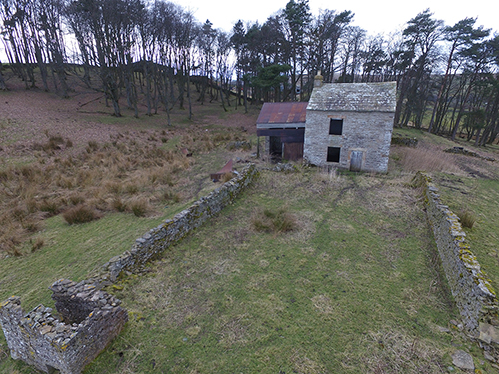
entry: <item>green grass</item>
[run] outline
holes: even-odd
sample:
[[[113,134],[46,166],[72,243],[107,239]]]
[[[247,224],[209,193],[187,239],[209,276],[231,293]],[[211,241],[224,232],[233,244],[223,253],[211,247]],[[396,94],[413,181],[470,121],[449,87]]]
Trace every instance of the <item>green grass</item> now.
[[[117,213],[109,214],[97,221],[79,225],[68,225],[60,215],[47,219],[45,231],[39,235],[43,237],[46,244],[42,249],[28,256],[18,257],[10,257],[0,261],[1,286],[0,293],[0,299],[3,300],[12,295],[22,295],[23,308],[28,311],[40,303],[51,303],[50,298],[51,292],[47,289],[56,279],[67,278],[77,281],[82,280],[112,257],[122,253],[130,248],[135,239],[141,236],[151,228],[159,224],[162,220],[171,215],[171,212],[160,217],[138,219],[130,214]]]
[[[86,370],[84,374],[117,373],[438,373],[453,365],[450,355],[456,348],[468,350],[475,358],[475,365],[484,373],[493,371],[477,347],[467,342],[458,331],[442,332],[440,327],[451,327],[450,320],[459,318],[438,263],[435,245],[416,191],[409,186],[413,174],[402,170],[398,161],[392,158],[391,172],[387,175],[344,173],[334,176],[307,168],[291,174],[265,172],[236,202],[169,251],[159,261],[151,264],[151,274],[127,277],[119,287],[108,289],[122,300],[131,317],[124,330]],[[59,216],[48,219],[41,235],[46,243],[41,249],[27,256],[0,260],[0,300],[14,294],[21,295],[24,309],[28,310],[40,303],[51,306],[49,284],[62,277],[79,281],[111,257],[129,249],[136,238],[185,207],[188,203],[184,198],[182,204],[173,204],[153,218],[138,218],[129,213],[108,214],[96,222],[70,226]],[[497,181],[434,173],[445,203],[474,212],[478,219],[468,236],[478,259],[493,278],[499,279],[489,268],[497,268],[497,237],[491,235],[497,226]],[[191,200],[205,195],[216,186],[207,179],[207,174],[237,154],[218,148],[213,152],[201,152],[186,174],[179,176],[181,180],[189,179],[182,192]],[[252,227],[254,212],[282,212],[283,207],[297,225],[290,231],[259,232]],[[0,372],[8,374],[35,373],[28,365],[8,359],[5,339],[0,335]],[[203,136],[198,132],[190,135],[192,148],[202,150]],[[435,137],[410,129],[408,136],[417,132],[424,143]],[[438,147],[447,147],[446,139],[437,138]],[[484,173],[492,173],[486,165],[476,165]]]
[[[85,373],[235,373],[325,373],[357,373],[361,372],[426,373],[442,372],[451,364],[449,353],[454,349],[451,343],[463,345],[458,333],[440,333],[438,326],[446,327],[452,318],[458,318],[434,262],[435,248],[422,211],[415,201],[417,192],[408,187],[407,181],[356,175],[341,176],[333,183],[314,171],[295,174],[263,173],[257,184],[245,192],[243,197],[170,251],[158,262],[152,265],[152,276],[128,278],[116,293],[130,313],[131,318],[124,331],[98,359],[88,367]],[[255,209],[277,210],[284,205],[296,218],[298,229],[289,232],[263,234],[251,229],[251,216]]]
[[[440,191],[443,201],[456,213],[462,210],[471,212],[476,219],[473,228],[464,228],[467,238],[472,250],[482,267],[491,279],[495,291],[499,293],[499,235],[496,230],[499,225],[499,180],[495,179],[480,179],[468,177],[436,176],[435,181]]]

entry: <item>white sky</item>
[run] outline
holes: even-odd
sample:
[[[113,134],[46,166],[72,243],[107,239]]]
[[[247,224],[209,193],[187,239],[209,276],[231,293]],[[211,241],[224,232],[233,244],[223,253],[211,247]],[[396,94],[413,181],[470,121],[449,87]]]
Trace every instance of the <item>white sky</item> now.
[[[319,14],[319,9],[328,9],[337,11],[350,10],[355,14],[352,24],[367,30],[369,35],[374,35],[380,33],[388,34],[403,29],[408,21],[427,8],[431,10],[436,18],[444,20],[446,25],[453,25],[460,20],[467,17],[477,17],[476,26],[482,25],[493,30],[493,32],[499,32],[499,0],[351,0],[334,2],[330,0],[309,0],[310,7],[313,15]],[[175,0],[171,0],[187,9],[193,11],[196,19],[203,24],[208,18],[215,28],[230,32],[234,24],[240,19],[245,23],[257,21],[262,25],[269,16],[284,8],[288,0]],[[6,61],[3,43],[0,43],[0,61]]]
[[[453,25],[460,20],[467,17],[477,17],[476,26],[482,25],[499,33],[499,0],[352,0],[335,2],[330,0],[308,0],[313,15],[319,14],[319,9],[329,9],[338,11],[351,10],[355,15],[352,24],[367,30],[370,35],[381,33],[388,34],[403,28],[408,21],[427,8],[433,12],[435,18],[444,20],[446,25]],[[194,12],[195,18],[204,23],[208,18],[213,24],[214,28],[231,31],[234,24],[240,19],[245,23],[249,21],[253,22],[258,20],[260,24],[264,23],[269,16],[284,8],[288,0],[247,0],[243,1],[229,0],[173,0],[178,4]]]

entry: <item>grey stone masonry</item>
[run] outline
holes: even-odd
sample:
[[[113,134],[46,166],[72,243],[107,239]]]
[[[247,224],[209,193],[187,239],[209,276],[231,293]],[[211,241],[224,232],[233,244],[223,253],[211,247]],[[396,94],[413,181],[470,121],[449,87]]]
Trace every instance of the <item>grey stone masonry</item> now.
[[[381,83],[327,83],[314,88],[307,109],[304,139],[303,158],[312,165],[334,167],[357,171],[380,172],[387,172],[391,140],[393,129],[396,100],[396,82],[385,82]],[[330,131],[332,123],[342,123],[335,131]]]
[[[427,217],[432,228],[443,268],[451,291],[463,320],[465,328],[474,338],[478,338],[484,343],[496,346],[499,342],[498,319],[499,306],[496,294],[489,279],[481,267],[466,241],[466,235],[462,229],[459,219],[448,207],[441,202],[437,189],[433,184],[430,177],[424,173],[418,172],[415,178],[416,184],[422,187],[425,200],[426,211]]]
[[[85,366],[91,362],[121,331],[128,319],[128,313],[119,306],[120,300],[90,284],[85,281],[78,283],[67,280],[59,280],[50,287],[56,308],[61,316],[52,315],[52,309],[40,305],[25,315],[21,305],[20,298],[13,296],[0,304],[0,320],[11,354],[12,358],[22,360],[42,371],[49,373],[56,369],[62,374],[80,374]]]
[[[103,266],[102,271],[79,283],[68,280],[59,280],[50,287],[56,308],[61,316],[52,316],[52,309],[40,305],[25,315],[19,297],[13,296],[0,304],[0,322],[13,359],[20,359],[42,371],[49,373],[56,369],[62,374],[80,374],[85,366],[91,362],[121,331],[128,319],[127,311],[119,306],[120,300],[100,290],[101,286],[115,281],[125,271],[135,271],[200,225],[230,204],[245,187],[251,183],[258,173],[254,164],[245,167],[241,173],[169,220],[164,221],[161,225],[151,230],[142,237],[137,239],[131,250],[113,258]]]
[[[114,282],[126,271],[132,272],[138,269],[147,262],[159,255],[173,244],[185,237],[188,233],[218,213],[226,206],[231,203],[244,188],[251,183],[257,174],[257,170],[255,164],[250,164],[243,169],[241,173],[206,196],[201,198],[188,208],[152,229],[142,237],[137,239],[131,250],[114,257],[104,264],[101,273],[95,276],[98,281],[107,282]]]

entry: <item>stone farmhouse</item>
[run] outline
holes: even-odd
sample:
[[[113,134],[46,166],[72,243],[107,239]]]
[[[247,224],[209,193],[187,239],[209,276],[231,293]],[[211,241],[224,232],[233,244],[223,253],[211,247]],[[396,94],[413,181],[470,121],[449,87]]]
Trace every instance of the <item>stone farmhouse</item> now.
[[[279,153],[279,144],[282,150],[280,155],[283,159],[294,160],[302,157],[309,163],[319,166],[329,166],[358,171],[387,172],[388,162],[396,103],[396,82],[370,83],[322,83],[322,76],[318,75],[315,79],[313,92],[308,103],[292,103],[303,108],[305,104],[305,123],[297,121],[290,111],[289,103],[274,103],[271,108],[275,113],[279,113],[280,123],[272,122],[272,117],[264,114],[267,109],[265,104],[257,121],[257,136],[266,136],[266,150],[272,154]],[[291,148],[288,144],[290,129],[303,131],[303,154],[297,151],[289,157]],[[299,145],[293,144],[294,150],[300,150]],[[291,140],[298,143],[298,136]],[[283,119],[291,119],[285,123]]]

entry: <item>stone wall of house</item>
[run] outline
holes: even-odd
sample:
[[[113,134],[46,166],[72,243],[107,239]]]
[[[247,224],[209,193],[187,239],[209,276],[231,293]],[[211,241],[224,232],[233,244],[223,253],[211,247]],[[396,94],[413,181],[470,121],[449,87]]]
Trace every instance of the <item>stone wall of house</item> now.
[[[128,319],[127,312],[119,306],[120,301],[114,297],[85,282],[76,283],[68,280],[59,280],[50,287],[53,292],[52,298],[56,301],[55,305],[60,317],[54,316],[51,309],[40,305],[27,314],[23,311],[19,297],[11,297],[0,304],[0,321],[13,359],[20,359],[42,371],[49,373],[56,369],[60,370],[60,374],[79,374],[106,346],[113,339],[117,336],[124,326]]]
[[[132,272],[138,269],[148,261],[159,255],[166,249],[176,242],[185,237],[188,233],[219,212],[226,206],[234,201],[235,197],[251,182],[257,174],[256,166],[252,164],[245,167],[240,174],[196,202],[188,208],[177,214],[171,219],[166,220],[140,238],[138,238],[132,248],[121,255],[113,257],[104,265],[102,271],[95,277],[100,281],[114,282],[122,274],[127,271]]]
[[[430,177],[420,171],[415,178],[416,184],[422,187],[425,200],[426,211],[427,217],[432,228],[443,268],[457,306],[462,317],[465,328],[472,336],[487,344],[496,345],[499,341],[499,332],[496,328],[499,322],[498,318],[499,306],[495,292],[488,277],[481,268],[465,239],[466,235],[462,229],[459,219],[448,207],[441,202],[437,189],[432,183]]]
[[[363,151],[362,171],[387,172],[394,117],[393,113],[373,112],[332,112],[313,110],[307,110],[307,119],[305,132],[304,153],[304,159],[311,164],[319,166],[335,165],[341,168],[349,169],[352,151]],[[343,130],[342,135],[329,135],[329,128],[330,118],[343,119]],[[327,163],[327,151],[328,147],[341,147],[339,163]]]

